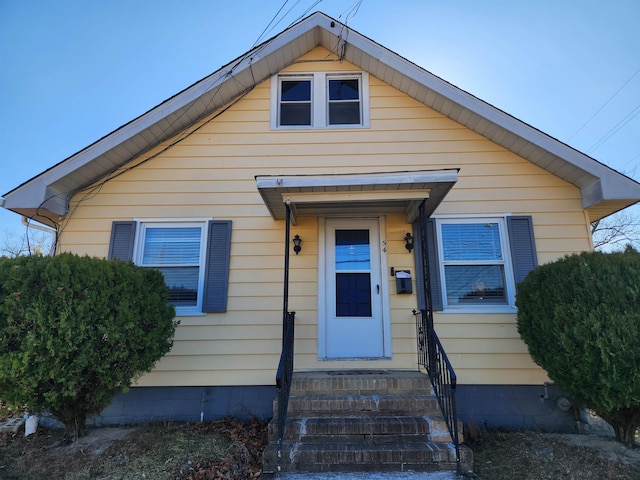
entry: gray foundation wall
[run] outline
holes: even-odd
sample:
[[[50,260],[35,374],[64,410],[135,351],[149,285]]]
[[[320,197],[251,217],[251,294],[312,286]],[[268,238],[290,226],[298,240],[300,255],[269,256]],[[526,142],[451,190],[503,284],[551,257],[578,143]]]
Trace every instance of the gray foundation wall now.
[[[97,416],[90,419],[89,424],[97,426],[102,425],[148,423],[171,421],[176,422],[210,421],[229,416],[245,419],[253,418],[270,419],[273,414],[273,401],[276,396],[276,386],[247,386],[219,387],[135,387],[124,393],[117,394],[110,405]]]
[[[553,384],[528,386],[518,385],[459,385],[457,391],[457,409],[459,418],[466,425],[474,424],[480,428],[531,429],[542,431],[570,433],[578,433],[579,426],[576,420],[576,410],[570,402],[568,397]]]
[[[93,426],[163,422],[192,422],[202,419],[209,421],[231,416],[243,419],[254,417],[267,420],[273,416],[273,402],[276,396],[276,386],[250,386],[212,387],[135,387],[126,393],[116,394],[111,404],[101,414],[90,419],[88,423]],[[457,408],[460,420],[466,425],[473,424],[481,428],[534,429],[544,431],[567,432],[577,432],[578,428],[573,407],[565,411],[559,407],[566,407],[562,400],[566,398],[556,386],[468,385],[459,385],[457,391]],[[44,424],[56,423],[50,420]]]

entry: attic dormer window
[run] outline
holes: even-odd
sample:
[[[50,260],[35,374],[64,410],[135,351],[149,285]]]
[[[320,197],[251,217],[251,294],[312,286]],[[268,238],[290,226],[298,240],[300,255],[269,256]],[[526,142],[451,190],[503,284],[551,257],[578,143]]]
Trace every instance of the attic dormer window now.
[[[308,126],[312,125],[312,100],[311,96],[312,90],[312,79],[304,79],[283,79],[280,83],[280,101],[279,124],[282,126]]]
[[[334,78],[328,77],[328,121],[329,125],[361,125],[361,99],[360,94],[361,90],[360,85],[361,81],[359,76],[353,77]]]
[[[368,75],[363,72],[351,73],[331,73],[285,74],[272,77],[271,125],[273,129],[346,128],[369,127]]]

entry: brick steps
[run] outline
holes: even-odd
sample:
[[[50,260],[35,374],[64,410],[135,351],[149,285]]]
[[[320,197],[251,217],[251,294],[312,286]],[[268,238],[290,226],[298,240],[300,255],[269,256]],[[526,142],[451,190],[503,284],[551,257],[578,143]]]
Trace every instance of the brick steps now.
[[[300,472],[308,472],[393,471],[412,471],[427,472],[456,469],[455,452],[451,445],[428,442],[396,442],[392,444],[354,443],[329,444],[323,443],[288,443],[284,445],[281,464],[283,471]]]
[[[352,372],[295,372],[293,378],[280,463],[282,471],[300,472],[375,471],[423,471],[456,470],[455,450],[427,376],[418,372],[372,371]],[[269,426],[269,444],[264,455],[264,477],[277,473],[277,416]],[[461,454],[464,469],[471,470],[472,452],[462,445]],[[273,410],[277,413],[277,401]]]

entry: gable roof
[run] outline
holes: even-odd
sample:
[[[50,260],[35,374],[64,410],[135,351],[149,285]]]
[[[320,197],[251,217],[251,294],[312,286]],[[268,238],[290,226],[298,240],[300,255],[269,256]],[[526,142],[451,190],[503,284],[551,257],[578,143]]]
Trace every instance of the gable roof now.
[[[70,197],[99,180],[118,174],[118,169],[128,162],[171,138],[245,94],[258,84],[290,65],[298,58],[320,45],[330,51],[339,49],[342,58],[422,103],[579,188],[584,209],[588,209],[591,221],[601,218],[640,201],[640,184],[595,160],[451,84],[322,13],[316,12],[296,24],[87,147],[5,194],[0,203],[5,208],[48,225],[53,225],[66,215]]]

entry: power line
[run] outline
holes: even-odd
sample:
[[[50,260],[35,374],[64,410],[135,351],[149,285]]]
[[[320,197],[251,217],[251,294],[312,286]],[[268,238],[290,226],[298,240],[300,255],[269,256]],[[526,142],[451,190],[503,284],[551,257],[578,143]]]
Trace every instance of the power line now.
[[[640,113],[640,103],[635,108],[617,123],[606,133],[591,146],[587,151],[589,154],[598,148],[612,137],[625,126],[634,118]]]
[[[640,72],[640,68],[628,78],[621,87],[618,88],[596,111],[571,137],[567,140],[570,141],[576,136],[596,117],[627,84]]]

